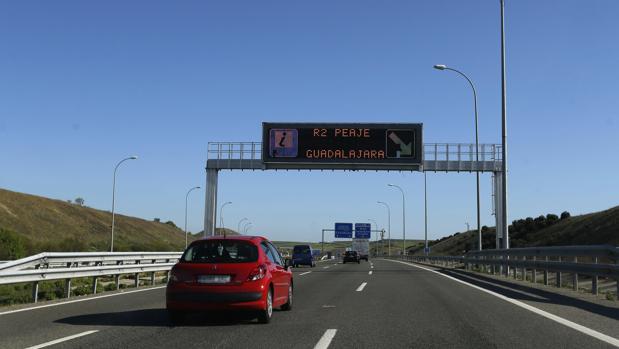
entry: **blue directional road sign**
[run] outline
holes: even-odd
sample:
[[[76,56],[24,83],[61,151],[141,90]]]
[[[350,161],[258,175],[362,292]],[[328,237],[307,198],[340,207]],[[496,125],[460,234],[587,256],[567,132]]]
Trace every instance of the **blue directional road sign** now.
[[[367,223],[355,223],[355,238],[360,239],[370,239],[371,233],[371,224]]]
[[[335,223],[335,238],[352,238],[353,223]]]

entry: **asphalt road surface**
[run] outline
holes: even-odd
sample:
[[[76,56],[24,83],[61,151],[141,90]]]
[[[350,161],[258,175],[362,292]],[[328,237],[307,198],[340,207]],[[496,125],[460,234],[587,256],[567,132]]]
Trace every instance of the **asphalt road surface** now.
[[[295,289],[293,310],[289,312],[275,311],[270,324],[258,324],[255,320],[242,315],[226,316],[193,315],[183,325],[173,326],[168,322],[165,307],[165,289],[161,287],[52,306],[34,306],[29,310],[14,312],[0,311],[0,348],[184,348],[488,348],[611,348],[619,344],[615,332],[619,327],[619,314],[600,312],[588,322],[600,323],[596,329],[586,323],[579,328],[580,313],[538,306],[533,298],[529,301],[500,295],[498,288],[488,291],[475,286],[464,278],[452,277],[408,264],[385,260],[372,260],[359,264],[343,264],[332,261],[320,263],[314,268],[299,268],[294,271]]]

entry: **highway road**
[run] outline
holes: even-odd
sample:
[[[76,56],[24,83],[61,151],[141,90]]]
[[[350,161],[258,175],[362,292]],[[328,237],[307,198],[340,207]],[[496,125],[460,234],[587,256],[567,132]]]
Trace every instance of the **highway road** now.
[[[586,317],[583,310],[549,304],[534,297],[514,297],[517,291],[497,286],[480,287],[483,283],[454,278],[431,269],[399,262],[379,259],[359,264],[343,264],[332,261],[321,263],[315,268],[299,268],[294,270],[295,290],[294,308],[291,312],[276,311],[270,324],[263,325],[243,316],[192,316],[185,324],[173,327],[168,323],[165,308],[165,289],[161,287],[68,303],[14,312],[0,311],[0,348],[50,347],[55,348],[341,348],[611,348],[619,344],[619,313],[613,313],[611,309],[588,309]]]

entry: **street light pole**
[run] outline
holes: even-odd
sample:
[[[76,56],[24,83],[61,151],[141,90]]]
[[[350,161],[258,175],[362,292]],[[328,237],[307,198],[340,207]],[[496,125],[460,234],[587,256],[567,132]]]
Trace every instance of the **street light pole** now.
[[[391,219],[390,218],[390,206],[386,203],[381,201],[377,201],[377,203],[384,205],[387,209],[388,215],[388,256],[391,256],[391,249],[390,228]]]
[[[427,199],[427,176],[425,170],[424,172],[424,220],[425,240],[425,244],[424,253],[427,257],[429,251],[428,250],[428,241],[427,234],[428,220]]]
[[[111,237],[110,252],[114,252],[114,239],[115,217],[115,189],[116,175],[118,167],[124,162],[128,160],[134,160],[138,158],[137,156],[131,156],[126,158],[125,158],[117,163],[114,170],[113,183],[113,187],[112,208],[112,216]]]
[[[392,184],[388,184],[388,186],[394,187],[400,190],[402,197],[403,227],[403,248],[402,255],[406,255],[406,248],[405,244],[406,238],[405,219],[405,197],[404,192],[402,188],[396,185]]]
[[[225,229],[223,217],[223,208],[228,205],[233,203],[229,201],[222,204],[222,205],[220,209],[220,225],[225,235]]]
[[[476,188],[477,218],[478,247],[478,251],[482,249],[482,241],[480,221],[480,188],[479,161],[479,148],[478,125],[478,119],[477,96],[475,87],[473,83],[466,74],[456,69],[448,67],[444,65],[434,65],[434,68],[438,70],[449,70],[457,73],[466,79],[472,88],[474,100],[475,131],[475,144],[476,166]]]
[[[191,191],[198,189],[200,189],[200,186],[196,186],[188,190],[186,194],[185,209],[185,219],[184,223],[185,237],[185,248],[187,248],[188,242],[187,220],[187,216],[188,200],[188,196]]]
[[[237,227],[237,231],[240,235],[240,229],[241,229],[240,227],[241,223],[249,219],[245,217],[246,218],[243,218],[238,222]]]
[[[247,233],[249,229],[252,225],[252,223],[247,223],[249,224],[245,225],[244,233]]]
[[[376,243],[375,247],[376,251],[376,255],[378,255],[378,232],[376,235],[377,240],[376,238]],[[378,223],[373,219],[368,219],[368,221],[373,222],[376,227],[375,231],[376,230],[378,230]]]
[[[500,0],[501,33],[501,65],[502,99],[502,160],[503,164],[501,189],[502,193],[502,211],[501,209],[503,231],[504,237],[503,248],[509,249],[509,236],[508,225],[507,202],[507,141],[506,107],[506,71],[505,48],[504,17],[504,0]]]

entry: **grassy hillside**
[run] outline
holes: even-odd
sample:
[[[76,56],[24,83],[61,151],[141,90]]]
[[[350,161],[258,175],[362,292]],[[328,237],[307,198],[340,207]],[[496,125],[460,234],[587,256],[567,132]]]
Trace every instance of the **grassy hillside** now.
[[[619,246],[619,206],[607,210],[578,216],[558,218],[558,216],[551,214],[534,218],[530,217],[514,221],[510,227],[510,247],[556,246],[577,245],[590,245],[607,244]],[[460,233],[431,242],[431,255],[460,255],[476,247],[477,231],[472,231]],[[495,247],[495,227],[482,229],[483,243],[483,249]],[[410,251],[416,254],[423,254],[422,248]]]
[[[44,251],[109,251],[111,221],[111,213],[62,201],[0,189],[0,259],[12,259]],[[163,223],[116,214],[114,247],[116,251],[180,251],[184,246],[184,232],[171,222]],[[196,238],[190,235],[190,240]]]

